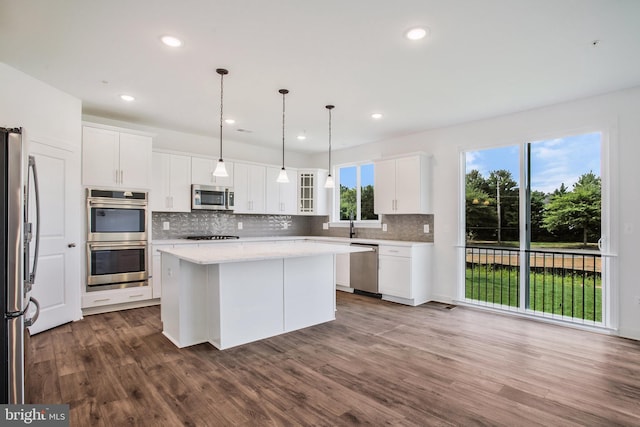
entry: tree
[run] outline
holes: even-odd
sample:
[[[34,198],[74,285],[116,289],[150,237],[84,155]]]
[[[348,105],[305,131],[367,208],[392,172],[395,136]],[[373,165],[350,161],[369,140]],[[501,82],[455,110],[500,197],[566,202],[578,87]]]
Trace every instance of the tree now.
[[[356,216],[357,212],[357,193],[356,188],[350,188],[341,184],[340,187],[340,220],[346,220],[350,219],[350,215]]]
[[[374,212],[374,189],[373,185],[368,185],[361,188],[361,220],[375,220],[379,217]]]
[[[498,242],[505,240],[518,240],[519,232],[519,191],[517,182],[513,179],[510,171],[502,169],[491,172],[487,181],[490,188],[491,194],[495,194],[497,219],[496,223],[497,227],[497,238]]]
[[[530,211],[531,233],[531,237],[532,241],[548,240],[549,234],[544,227],[544,212],[547,196],[544,192],[536,190],[531,192],[530,201]]]
[[[565,230],[581,232],[583,244],[587,245],[589,236],[595,237],[600,235],[601,217],[601,179],[591,172],[582,175],[574,185],[572,191],[568,192],[556,191],[552,196],[550,201],[546,207],[543,222],[544,227],[551,232],[561,232]]]
[[[466,226],[466,232],[469,240],[489,240],[495,238],[491,225],[496,223],[495,200],[488,193],[489,187],[485,179],[478,170],[473,170],[466,174],[465,206]]]

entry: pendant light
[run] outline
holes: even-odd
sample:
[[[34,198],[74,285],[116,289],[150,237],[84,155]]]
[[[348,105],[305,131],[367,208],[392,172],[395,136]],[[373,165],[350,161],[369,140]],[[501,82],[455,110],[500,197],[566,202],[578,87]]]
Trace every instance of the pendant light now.
[[[328,170],[329,170],[327,178],[324,187],[327,188],[334,188],[335,184],[334,185],[334,180],[331,173],[331,112],[334,107],[334,105],[327,105],[324,107],[328,110],[329,114],[329,166]]]
[[[276,181],[279,183],[288,183],[289,179],[284,165],[284,161],[285,131],[285,95],[290,92],[286,89],[280,89],[279,92],[282,96],[282,167]]]
[[[213,175],[217,177],[228,177],[225,164],[222,157],[222,149],[223,143],[222,139],[223,123],[223,81],[224,75],[228,74],[228,70],[220,68],[215,70],[220,76],[220,126],[219,124],[220,132],[220,143],[219,160],[215,169]]]

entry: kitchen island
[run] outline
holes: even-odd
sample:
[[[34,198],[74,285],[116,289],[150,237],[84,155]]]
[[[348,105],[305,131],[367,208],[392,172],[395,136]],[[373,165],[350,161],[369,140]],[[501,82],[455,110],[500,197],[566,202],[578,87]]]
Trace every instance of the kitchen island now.
[[[209,245],[205,247],[174,248],[161,250],[162,289],[161,314],[164,335],[179,348],[207,342],[221,350],[329,321],[335,320],[335,254],[368,251],[368,248],[304,241],[287,242],[231,243]]]

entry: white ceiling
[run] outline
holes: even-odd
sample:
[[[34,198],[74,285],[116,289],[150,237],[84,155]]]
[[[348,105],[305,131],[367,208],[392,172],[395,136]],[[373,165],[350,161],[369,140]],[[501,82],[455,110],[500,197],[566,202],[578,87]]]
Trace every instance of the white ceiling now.
[[[640,0],[625,0],[187,0],[0,0],[0,60],[83,100],[83,113],[214,137],[218,136],[220,80],[214,69],[222,67],[230,69],[224,81],[225,116],[236,118],[236,125],[225,127],[225,139],[278,147],[282,142],[282,99],[277,89],[287,88],[286,149],[312,153],[328,149],[328,115],[325,104],[333,104],[333,148],[346,147],[640,85]],[[403,37],[405,31],[416,24],[430,28],[430,37],[413,43]],[[173,50],[161,44],[159,38],[167,33],[183,39],[184,47]],[[129,92],[138,100],[125,104],[118,95]],[[376,122],[370,116],[375,111],[385,115]],[[295,139],[300,132],[306,132],[306,142]]]

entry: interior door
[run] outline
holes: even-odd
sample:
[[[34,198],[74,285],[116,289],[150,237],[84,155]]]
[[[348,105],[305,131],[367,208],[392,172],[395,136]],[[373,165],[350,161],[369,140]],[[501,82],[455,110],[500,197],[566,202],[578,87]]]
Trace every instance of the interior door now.
[[[81,201],[80,168],[80,151],[67,150],[34,140],[29,140],[29,151],[36,159],[39,180],[41,212],[40,219],[40,251],[36,276],[32,294],[40,303],[40,317],[30,328],[30,333],[34,334],[74,320],[81,318],[80,301],[80,255],[82,248],[80,243],[82,202]],[[35,209],[30,209],[31,221],[35,223]],[[31,206],[35,206],[32,194]]]

